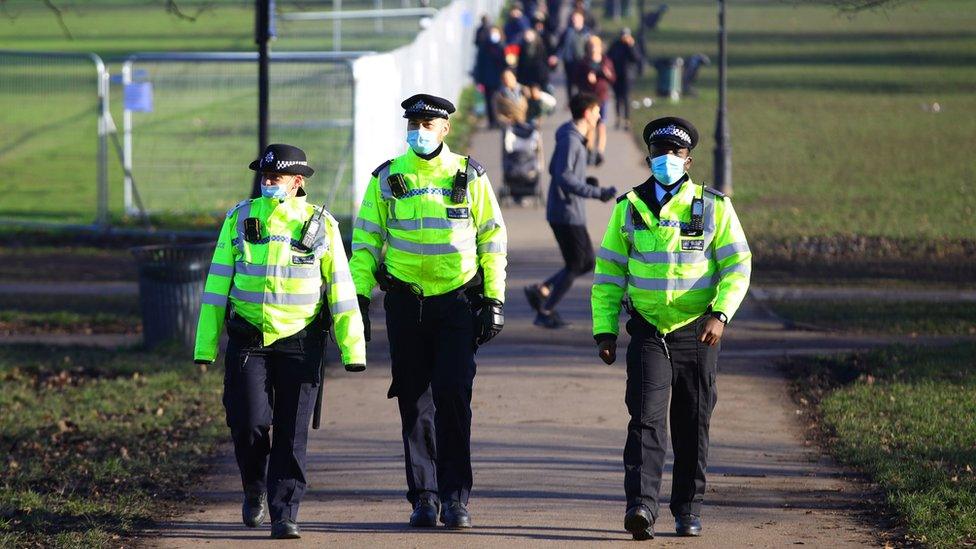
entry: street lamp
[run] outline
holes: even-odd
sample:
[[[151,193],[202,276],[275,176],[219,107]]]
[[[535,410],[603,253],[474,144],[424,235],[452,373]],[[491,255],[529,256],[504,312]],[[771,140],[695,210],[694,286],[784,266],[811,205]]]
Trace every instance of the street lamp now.
[[[271,37],[271,21],[273,5],[273,0],[256,0],[255,35],[255,40],[258,46],[258,149],[257,158],[261,157],[268,141],[268,126],[269,78],[268,43]],[[261,175],[259,170],[255,175],[252,186],[251,197],[256,198],[261,197]]]
[[[713,178],[715,187],[720,192],[730,194],[732,189],[731,156],[731,148],[729,128],[727,117],[727,48],[726,15],[726,0],[719,0],[719,32],[718,36],[719,48],[719,101],[715,131],[714,168]]]

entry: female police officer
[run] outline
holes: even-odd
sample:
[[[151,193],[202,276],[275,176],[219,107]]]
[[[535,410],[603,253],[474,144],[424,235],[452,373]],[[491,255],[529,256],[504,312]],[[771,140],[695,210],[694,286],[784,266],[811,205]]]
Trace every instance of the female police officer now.
[[[700,535],[710,415],[716,402],[715,380],[719,343],[726,323],[733,316],[747,292],[751,268],[751,253],[730,200],[720,193],[692,182],[686,172],[692,163],[689,154],[698,142],[698,132],[690,122],[669,116],[650,122],[643,131],[652,177],[618,200],[597,257],[592,297],[593,331],[601,358],[608,364],[615,362],[618,317],[625,294],[629,300],[627,329],[632,337],[627,353],[626,404],[631,417],[624,451],[626,511],[625,528],[637,539],[651,539],[658,510],[658,500],[667,442],[666,423],[669,399],[674,463],[670,505],[678,535]]]
[[[269,501],[273,538],[298,538],[297,513],[306,486],[305,463],[307,432],[315,398],[315,387],[322,382],[319,367],[329,326],[329,314],[345,368],[352,372],[365,370],[365,343],[362,321],[340,234],[334,217],[307,202],[303,182],[314,173],[301,148],[273,143],[249,166],[262,174],[262,197],[243,201],[228,212],[217,242],[203,297],[196,338],[195,361],[211,364],[216,358],[219,334],[227,318],[228,340],[223,400],[245,492],[242,514],[245,525],[256,528],[265,520]]]

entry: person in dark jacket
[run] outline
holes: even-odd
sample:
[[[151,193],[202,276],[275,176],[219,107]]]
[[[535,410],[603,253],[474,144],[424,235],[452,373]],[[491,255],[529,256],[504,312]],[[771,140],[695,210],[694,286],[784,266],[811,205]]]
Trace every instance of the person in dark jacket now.
[[[483,14],[480,20],[480,24],[475,33],[474,43],[476,47],[481,47],[481,45],[489,41],[492,26],[491,19],[487,14]]]
[[[587,42],[585,50],[586,56],[577,62],[571,74],[575,85],[582,92],[590,93],[596,96],[600,102],[601,108],[601,119],[595,128],[591,129],[591,134],[586,136],[590,145],[592,163],[598,166],[602,164],[606,145],[606,129],[605,118],[609,108],[610,90],[616,79],[616,75],[612,62],[604,55],[602,41],[598,35],[591,35]]]
[[[573,83],[572,72],[576,62],[584,58],[586,42],[591,34],[591,30],[585,26],[585,16],[583,12],[575,11],[570,15],[570,24],[563,32],[557,45],[555,55],[550,58],[550,66],[554,66],[557,60],[562,62],[566,77],[567,97],[571,100],[579,91]]]
[[[523,33],[531,27],[531,21],[523,14],[521,3],[513,3],[509,11],[508,18],[503,28],[506,39],[506,45],[517,44],[521,42]]]
[[[524,33],[516,71],[516,75],[519,82],[532,88],[547,89],[549,84],[549,52],[543,39],[535,29],[529,29]]]
[[[605,202],[615,198],[616,188],[600,188],[595,178],[586,176],[588,150],[583,136],[596,126],[600,118],[600,103],[597,97],[582,92],[571,99],[570,108],[573,120],[558,127],[554,151],[548,167],[552,179],[549,188],[546,214],[565,262],[565,267],[540,284],[527,286],[524,290],[530,305],[538,313],[534,322],[537,326],[553,329],[569,326],[554,309],[573,284],[574,279],[592,270],[595,264],[594,249],[587,230],[584,199],[595,198]]]
[[[630,91],[631,85],[643,60],[629,28],[624,28],[617,39],[611,45],[606,56],[612,61],[617,78],[613,85],[615,100],[615,128],[630,129]]]
[[[498,127],[491,101],[492,97],[501,85],[501,74],[506,65],[504,50],[502,44],[502,35],[499,28],[492,26],[489,33],[489,39],[478,47],[473,75],[475,83],[483,90],[489,127],[494,128]]]

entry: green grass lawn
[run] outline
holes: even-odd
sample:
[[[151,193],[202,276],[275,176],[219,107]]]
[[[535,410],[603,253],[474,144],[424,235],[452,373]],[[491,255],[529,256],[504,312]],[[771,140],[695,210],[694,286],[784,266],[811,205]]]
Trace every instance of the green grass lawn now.
[[[795,322],[845,332],[913,335],[976,335],[976,306],[968,302],[955,303],[911,302],[893,302],[865,299],[845,301],[819,300],[773,300],[768,303],[779,315]]]
[[[4,294],[0,294],[0,334],[8,333],[21,334],[46,333],[134,333],[141,331],[141,317],[138,296],[94,295]]]
[[[976,8],[970,0],[930,0],[906,3],[894,9],[845,15],[829,7],[804,6],[794,2],[731,0],[728,10],[729,44],[729,108],[733,150],[734,201],[748,235],[755,238],[813,236],[843,234],[933,238],[944,237],[976,238],[976,162],[976,115]],[[635,135],[653,117],[673,115],[690,118],[701,132],[701,141],[694,154],[693,177],[700,182],[712,182],[717,73],[716,6],[714,1],[690,0],[671,4],[658,30],[650,35],[649,55],[656,58],[707,53],[714,63],[700,72],[698,97],[687,97],[675,105],[655,97],[655,107],[634,112]],[[635,91],[635,97],[653,96],[653,68]],[[635,20],[607,25],[606,33],[623,24],[635,27]],[[932,103],[939,103],[941,112],[932,112]]]
[[[200,373],[184,353],[46,347],[19,345],[0,347],[0,444],[4,448],[3,465],[0,469],[0,546],[72,547],[119,546],[130,544],[125,538],[186,501],[188,488],[205,470],[204,464],[223,430],[220,402],[221,373]]]
[[[843,357],[791,360],[790,371],[797,376],[796,387],[800,396],[815,405],[830,450],[842,461],[867,472],[885,492],[888,505],[907,531],[908,538],[934,548],[969,546],[976,543],[976,424],[973,420],[976,414],[976,343],[964,343],[945,348],[898,347]]]

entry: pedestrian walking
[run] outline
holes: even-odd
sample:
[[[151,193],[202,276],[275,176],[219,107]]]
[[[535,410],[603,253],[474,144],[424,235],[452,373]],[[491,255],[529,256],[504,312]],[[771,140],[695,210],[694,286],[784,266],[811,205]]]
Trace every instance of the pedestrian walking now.
[[[606,203],[616,195],[616,188],[600,188],[595,178],[586,176],[587,162],[587,152],[584,135],[596,125],[600,116],[600,104],[598,99],[590,94],[583,93],[574,96],[570,103],[572,120],[563,124],[556,132],[554,151],[549,165],[550,181],[546,215],[566,265],[542,283],[525,287],[524,291],[529,304],[537,313],[534,324],[545,328],[556,329],[570,326],[556,311],[556,307],[577,278],[592,270],[594,266],[594,255],[592,243],[586,227],[585,198],[596,198]]]
[[[572,77],[576,62],[584,58],[587,41],[591,34],[591,30],[585,26],[585,16],[582,11],[576,10],[570,15],[570,23],[563,32],[557,45],[555,55],[550,58],[550,65],[554,65],[557,60],[562,62],[566,80],[567,99],[570,100],[579,92]]]
[[[496,128],[497,124],[491,98],[501,85],[501,72],[507,66],[501,31],[496,27],[491,27],[488,40],[477,47],[475,66],[473,70],[473,79],[484,94],[488,123],[490,128]]]
[[[678,536],[699,536],[702,531],[701,516],[705,490],[710,418],[717,399],[716,374],[720,344],[726,325],[734,315],[748,290],[751,268],[751,252],[730,200],[721,193],[692,182],[688,173],[692,160],[690,153],[698,143],[698,132],[689,121],[667,116],[648,123],[643,131],[652,177],[618,199],[599,251],[591,297],[593,331],[601,359],[608,365],[615,362],[619,312],[625,305],[630,317],[625,326],[632,339],[626,353],[627,377],[625,399],[630,418],[624,452],[625,529],[637,540],[652,538],[659,513],[658,501],[668,439],[668,416],[674,457],[670,506]]]
[[[575,86],[582,92],[590,93],[598,98],[601,106],[601,117],[598,123],[586,137],[590,151],[589,162],[598,166],[603,163],[606,144],[606,125],[605,120],[608,112],[611,87],[616,80],[616,75],[612,62],[603,54],[603,44],[599,36],[591,35],[587,41],[585,49],[585,57],[576,62],[571,73]]]
[[[434,527],[439,520],[449,528],[468,528],[472,523],[467,506],[473,483],[470,446],[472,413],[471,404],[476,350],[497,335],[503,327],[507,235],[502,215],[484,168],[474,159],[453,153],[443,141],[450,131],[449,115],[456,110],[449,100],[420,93],[401,102],[408,120],[406,153],[380,165],[373,173],[354,225],[351,267],[369,340],[369,310],[371,293],[377,284],[385,291],[384,304],[392,364],[392,381],[387,397],[397,399],[402,425],[408,500],[414,508],[408,524],[415,527]]]
[[[262,197],[243,201],[229,211],[219,234],[204,291],[198,323],[194,356],[196,363],[210,364],[216,360],[219,337],[226,321],[229,340],[226,348],[223,401],[244,489],[242,516],[245,526],[259,527],[270,514],[272,539],[300,538],[297,520],[299,505],[307,487],[305,470],[308,427],[316,397],[316,387],[323,383],[320,369],[330,324],[347,371],[362,371],[366,367],[363,325],[337,221],[327,212],[307,202],[304,185],[314,172],[301,148],[283,144],[272,144],[249,166],[260,173]]]
[[[632,84],[636,77],[643,60],[629,28],[624,28],[617,39],[610,46],[606,55],[612,62],[616,78],[612,86],[615,99],[615,128],[630,130],[630,92]]]

